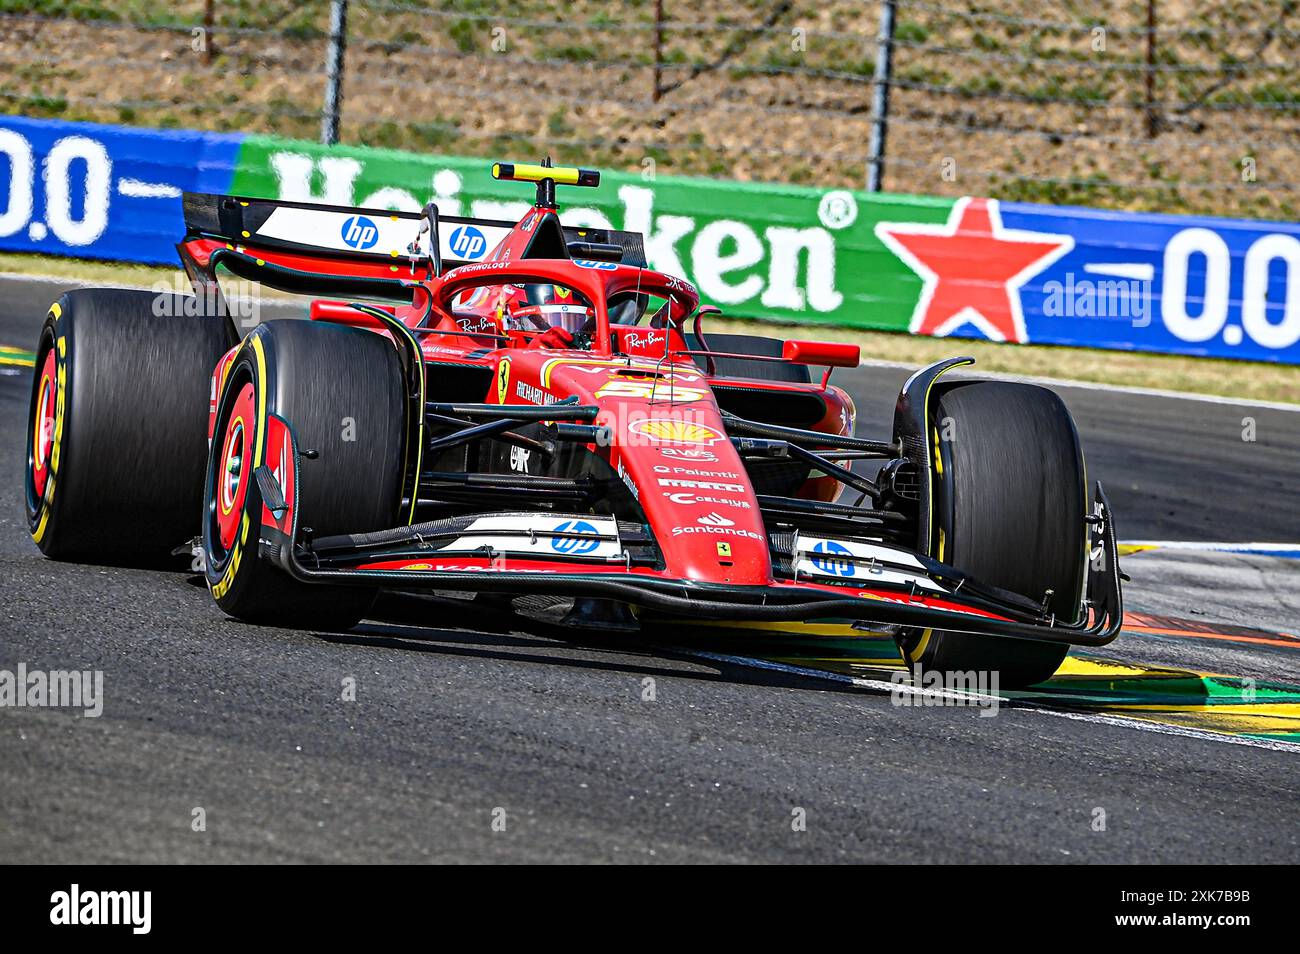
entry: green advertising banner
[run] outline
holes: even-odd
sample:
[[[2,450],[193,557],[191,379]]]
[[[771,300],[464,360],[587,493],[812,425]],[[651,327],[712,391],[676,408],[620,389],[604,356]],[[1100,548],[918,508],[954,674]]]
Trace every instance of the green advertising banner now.
[[[650,267],[692,280],[704,300],[733,316],[822,323],[908,331],[923,281],[874,234],[881,222],[945,223],[954,200],[906,196],[870,196],[866,193],[602,171],[598,189],[559,187],[561,218],[565,224],[622,229],[643,233]],[[253,136],[244,140],[231,189],[235,194],[352,206],[419,211],[428,200],[436,201],[442,214],[517,220],[532,204],[530,186],[491,179],[489,160],[413,154],[369,148],[332,147]]]
[[[1126,212],[999,201],[975,195],[954,199],[608,172],[597,189],[560,188],[561,217],[568,224],[642,232],[651,267],[693,281],[704,300],[732,316],[1023,343],[1045,343],[1300,363],[1300,224]],[[492,180],[487,160],[432,156],[245,137],[235,169],[232,191],[273,198],[416,211],[432,198],[445,214],[516,220],[528,207],[532,192],[519,184]]]

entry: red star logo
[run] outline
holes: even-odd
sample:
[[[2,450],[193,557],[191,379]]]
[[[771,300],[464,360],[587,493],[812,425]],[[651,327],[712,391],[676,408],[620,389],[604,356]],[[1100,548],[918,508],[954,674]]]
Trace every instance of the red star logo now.
[[[969,321],[992,340],[1023,342],[1027,340],[1019,293],[1020,285],[1074,248],[1073,236],[1003,229],[997,200],[967,197],[957,200],[946,225],[879,222],[874,229],[877,237],[925,281],[910,323],[910,332],[944,337]]]

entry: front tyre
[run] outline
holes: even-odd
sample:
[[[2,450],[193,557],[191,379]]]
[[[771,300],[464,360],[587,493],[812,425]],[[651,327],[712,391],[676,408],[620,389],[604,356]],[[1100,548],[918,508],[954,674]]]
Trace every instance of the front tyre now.
[[[1048,389],[1019,383],[973,382],[950,385],[940,393],[931,418],[935,432],[933,556],[980,581],[1045,604],[1060,621],[1075,621],[1080,614],[1087,556],[1086,496],[1083,455],[1072,419],[1060,398]],[[899,646],[907,665],[947,672],[997,672],[1002,687],[1020,687],[1044,681],[1053,675],[1069,650],[1065,644],[912,628],[898,637]]]
[[[202,541],[207,582],[219,607],[229,615],[250,622],[299,628],[346,629],[356,624],[373,605],[376,589],[301,583],[257,556],[262,500],[253,472],[264,462],[275,469],[276,461],[264,461],[267,416],[274,413],[291,424],[301,451],[315,451],[315,457],[299,461],[297,486],[298,526],[319,535],[369,532],[395,526],[400,502],[405,426],[401,365],[395,347],[381,335],[363,330],[298,320],[279,320],[260,325],[245,340],[223,384],[208,462],[204,497]]]

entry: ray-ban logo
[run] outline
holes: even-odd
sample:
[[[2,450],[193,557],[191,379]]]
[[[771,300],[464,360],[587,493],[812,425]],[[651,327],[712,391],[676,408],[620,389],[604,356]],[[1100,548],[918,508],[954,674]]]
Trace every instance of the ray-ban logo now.
[[[151,891],[83,891],[75,882],[68,891],[56,891],[51,896],[50,922],[54,925],[129,925],[134,934],[149,934],[151,927]]]

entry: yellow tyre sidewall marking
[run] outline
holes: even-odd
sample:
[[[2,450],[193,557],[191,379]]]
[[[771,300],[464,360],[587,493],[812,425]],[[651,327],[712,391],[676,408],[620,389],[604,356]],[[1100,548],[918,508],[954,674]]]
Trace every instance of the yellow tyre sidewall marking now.
[[[266,363],[264,347],[258,335],[253,333],[245,342],[251,349],[256,363],[257,383],[257,403],[255,411],[255,432],[252,443],[254,450],[254,470],[262,465],[265,451],[267,406],[266,399]],[[221,578],[216,584],[210,584],[213,599],[220,601],[229,591],[234,582],[241,564],[251,524],[246,496],[240,533]]]

